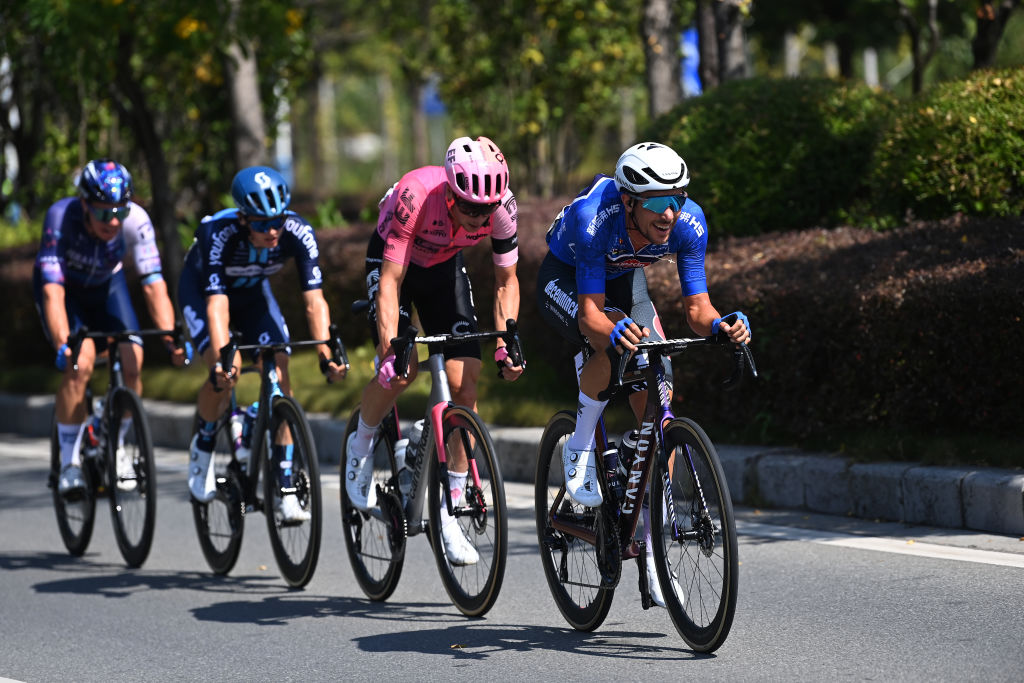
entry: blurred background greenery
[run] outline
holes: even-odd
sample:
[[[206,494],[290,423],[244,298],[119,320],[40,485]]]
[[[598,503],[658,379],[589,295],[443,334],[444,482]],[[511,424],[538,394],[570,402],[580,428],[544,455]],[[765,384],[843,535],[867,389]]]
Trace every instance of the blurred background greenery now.
[[[711,251],[741,236],[849,225],[871,231],[902,227],[917,218],[1018,217],[1024,212],[1024,22],[1020,0],[852,0],[835,4],[800,0],[647,0],[626,5],[592,0],[516,0],[495,4],[450,0],[164,0],[7,0],[0,8],[0,279],[15,294],[0,306],[7,323],[0,352],[17,359],[0,377],[1,390],[49,394],[55,387],[26,285],[45,210],[55,199],[72,194],[77,172],[91,158],[110,155],[126,164],[160,235],[166,273],[172,284],[199,218],[231,203],[225,190],[239,167],[271,163],[293,180],[294,207],[316,226],[323,244],[363,239],[381,194],[410,167],[441,162],[447,144],[456,135],[489,135],[506,152],[519,205],[523,271],[535,267],[542,235],[557,209],[597,172],[609,172],[622,149],[638,140],[657,139],[675,146],[691,165],[693,193],[709,217]],[[508,424],[541,424],[574,393],[557,348],[532,345],[530,381],[504,385],[484,372],[480,409],[485,418]],[[325,392],[311,354],[294,356],[297,394],[309,410],[347,414],[370,375],[370,350],[361,336],[354,341],[352,378]],[[759,330],[769,361],[773,339],[814,339],[813,318],[794,310],[781,313],[774,282],[735,304],[791,322]],[[992,308],[1009,311],[1005,339],[1020,338],[1019,291],[1004,281],[1020,271],[1019,259],[999,269],[975,268],[971,291],[1000,293]],[[205,372],[199,368],[178,373],[156,362],[146,364],[146,395],[191,402]],[[360,291],[359,247],[335,251],[330,267],[359,270],[333,280],[327,293],[336,317]],[[834,305],[887,321],[886,330],[899,335],[900,302],[864,312],[863,292]],[[1013,370],[1020,365],[1006,343],[985,351],[995,365]],[[1001,224],[1004,253],[1019,254],[1020,223]],[[924,297],[939,307],[951,286],[939,276]],[[916,453],[959,449],[952,439],[928,446],[925,432]],[[428,389],[421,383],[402,400],[418,411]],[[474,281],[480,310],[489,308],[489,282]],[[723,264],[739,277],[757,267],[755,262]],[[1021,392],[1018,383],[1003,387],[1001,400],[1013,403]],[[901,429],[911,416],[884,415],[888,429]],[[951,315],[947,325],[978,328],[964,316]],[[920,372],[921,389],[931,397],[928,372]],[[294,295],[291,282],[274,288],[282,296]],[[960,367],[958,356],[932,366]],[[798,406],[801,384],[787,400]]]

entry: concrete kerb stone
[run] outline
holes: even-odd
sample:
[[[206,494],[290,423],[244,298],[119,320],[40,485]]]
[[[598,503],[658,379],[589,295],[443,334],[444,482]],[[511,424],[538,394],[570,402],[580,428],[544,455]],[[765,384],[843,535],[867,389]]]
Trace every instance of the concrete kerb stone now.
[[[968,473],[961,482],[964,524],[965,528],[1024,537],[1024,473],[999,469],[975,471]]]
[[[718,448],[734,502],[744,504],[758,504],[875,519],[886,519],[915,524],[969,529],[1024,537],[1024,472],[1014,470],[941,468],[901,463],[855,463],[837,456],[807,454],[794,450],[722,445]],[[506,481],[532,482],[536,466],[537,449],[544,429],[497,427],[490,429]],[[54,397],[0,394],[0,431],[46,438],[51,430]],[[144,399],[155,446],[186,450],[192,430],[194,406]],[[337,465],[346,422],[323,414],[309,414],[311,428],[321,462]]]
[[[964,520],[961,491],[961,484],[966,475],[965,470],[956,468],[919,466],[907,469],[902,481],[902,496],[904,503],[904,521],[911,524],[922,524],[956,528],[963,528]]]

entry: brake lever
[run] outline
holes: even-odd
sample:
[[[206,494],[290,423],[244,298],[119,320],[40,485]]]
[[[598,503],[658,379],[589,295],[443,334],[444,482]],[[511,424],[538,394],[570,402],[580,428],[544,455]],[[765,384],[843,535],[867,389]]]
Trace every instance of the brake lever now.
[[[395,354],[395,366],[396,372],[404,378],[408,378],[409,366],[412,353],[415,342],[415,338],[419,331],[415,326],[410,325],[403,336],[396,337],[391,340],[391,347]],[[397,371],[401,368],[401,372]]]
[[[221,368],[228,368],[229,374],[233,366],[234,357],[237,351],[237,345],[233,336],[226,345],[219,350]],[[215,372],[211,372],[211,382],[215,392],[224,391],[217,386],[215,379]]]
[[[500,336],[506,343],[505,348],[509,358],[512,362],[512,366],[519,367],[525,367],[525,357],[523,353],[520,339],[518,333],[518,326],[516,320],[511,318],[506,320],[506,331]],[[499,362],[497,377],[503,380],[503,363]]]
[[[70,335],[67,342],[72,351],[71,358],[71,363],[73,371],[77,372],[79,368],[77,361],[82,343],[88,334],[88,326],[82,326],[72,335]]]

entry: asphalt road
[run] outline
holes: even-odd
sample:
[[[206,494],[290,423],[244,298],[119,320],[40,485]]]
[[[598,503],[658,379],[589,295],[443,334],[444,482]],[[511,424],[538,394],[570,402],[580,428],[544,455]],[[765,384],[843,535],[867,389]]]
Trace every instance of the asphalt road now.
[[[94,537],[84,558],[70,558],[60,540],[46,483],[47,442],[0,434],[0,676],[22,681],[255,680],[437,680],[441,677],[486,680],[595,680],[622,679],[731,681],[794,680],[1024,681],[1024,541],[1016,538],[802,514],[741,509],[739,604],[733,629],[725,645],[711,657],[689,652],[663,610],[642,611],[635,589],[636,569],[628,565],[606,624],[593,633],[576,633],[562,620],[548,592],[536,551],[530,486],[509,484],[511,550],[502,592],[494,609],[484,619],[466,619],[450,604],[438,578],[425,537],[412,538],[400,586],[386,603],[367,602],[353,580],[340,531],[337,472],[324,472],[325,524],[323,545],[316,575],[304,591],[289,591],[278,574],[261,515],[248,519],[241,557],[230,577],[209,574],[196,540],[184,480],[185,454],[159,450],[159,506],[154,550],[141,570],[126,569],[117,550],[105,505],[99,507]]]

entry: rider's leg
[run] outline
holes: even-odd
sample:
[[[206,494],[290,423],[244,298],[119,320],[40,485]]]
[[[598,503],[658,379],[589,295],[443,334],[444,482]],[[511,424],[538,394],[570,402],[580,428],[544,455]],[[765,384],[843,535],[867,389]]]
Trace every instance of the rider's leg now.
[[[84,400],[86,389],[94,368],[95,356],[95,347],[92,339],[84,339],[81,345],[77,361],[78,370],[74,370],[70,363],[65,370],[55,398],[55,412],[60,448],[62,469],[70,465],[80,468],[80,444],[85,425],[86,415]]]

